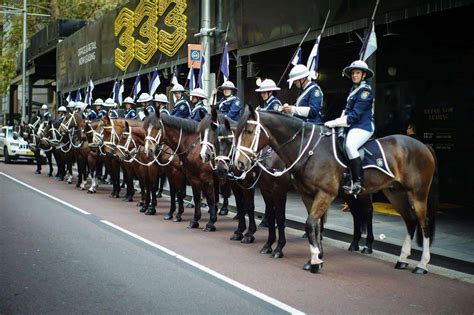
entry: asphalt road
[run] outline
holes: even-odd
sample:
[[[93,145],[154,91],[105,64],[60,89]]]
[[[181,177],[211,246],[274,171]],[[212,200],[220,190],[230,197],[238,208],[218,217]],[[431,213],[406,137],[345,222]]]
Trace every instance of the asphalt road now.
[[[91,195],[44,175],[33,175],[34,165],[0,163],[0,172],[32,186],[32,190],[0,175],[0,313],[203,313],[276,313],[283,310],[299,310],[312,314],[417,314],[424,313],[474,314],[474,286],[470,275],[456,274],[454,279],[436,274],[436,267],[430,267],[430,273],[423,276],[413,275],[410,271],[416,263],[411,263],[409,269],[403,271],[392,269],[397,257],[375,253],[370,256],[346,251],[348,244],[324,238],[325,261],[322,273],[314,275],[301,269],[309,254],[307,240],[301,238],[301,232],[287,229],[287,244],[284,250],[285,257],[277,260],[258,253],[267,238],[267,229],[259,229],[255,235],[255,243],[246,245],[228,240],[236,227],[236,222],[229,217],[218,216],[217,232],[205,233],[200,229],[186,229],[192,214],[192,209],[184,209],[183,222],[177,223],[163,220],[163,215],[169,211],[169,198],[158,199],[156,216],[146,216],[139,212],[134,203],[126,203],[110,197],[111,185],[100,186],[96,194]],[[100,220],[105,220],[138,236],[134,238],[123,232],[105,224]],[[87,215],[63,205],[60,200],[91,213]],[[166,251],[173,251],[171,257],[153,246],[158,243]],[[198,263],[204,268],[193,268],[187,262],[187,258]],[[207,210],[203,208],[202,228],[208,220]],[[226,282],[212,276],[213,271],[228,278]],[[54,197],[48,199],[33,189],[38,189]],[[240,290],[232,281],[245,285],[248,290]]]
[[[217,314],[248,314],[283,313],[283,311],[174,258],[107,226],[94,216],[85,216],[0,175],[0,253],[0,313],[194,313]]]

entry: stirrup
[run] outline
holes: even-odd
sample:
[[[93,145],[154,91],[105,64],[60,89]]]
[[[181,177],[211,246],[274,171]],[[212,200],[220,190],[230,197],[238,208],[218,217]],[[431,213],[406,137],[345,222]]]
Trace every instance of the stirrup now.
[[[355,195],[362,193],[365,189],[359,184],[360,185],[354,185],[354,183],[351,183],[351,186],[346,185],[342,186],[343,189],[346,194]]]

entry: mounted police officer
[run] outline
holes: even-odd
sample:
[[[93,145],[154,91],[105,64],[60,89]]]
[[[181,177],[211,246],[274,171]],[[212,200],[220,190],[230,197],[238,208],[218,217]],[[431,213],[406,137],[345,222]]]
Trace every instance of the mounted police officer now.
[[[189,104],[185,98],[184,95],[185,90],[183,86],[180,84],[175,84],[170,91],[171,92],[173,93],[176,99],[176,102],[173,109],[171,113],[172,116],[183,118],[189,118],[190,114],[190,108]]]
[[[140,107],[141,107],[146,110],[149,114],[152,113],[156,112],[155,111],[154,107],[150,104],[150,101],[154,99],[147,93],[145,92],[141,94],[137,101],[137,105]],[[140,120],[144,120],[146,116],[145,115],[143,111],[140,111],[138,115],[138,116]]]
[[[62,121],[67,112],[67,110],[65,106],[60,106],[57,111],[58,113],[57,119],[61,121]]]
[[[81,101],[78,101],[78,103],[77,101],[74,109],[74,112],[77,113],[81,114],[82,117],[82,111],[83,111],[86,104]]]
[[[167,108],[167,107],[169,103],[167,96],[164,94],[155,94],[153,101],[155,105],[155,111],[159,111],[161,115],[162,114],[165,113],[169,115],[170,115],[170,113]]]
[[[193,105],[193,108],[191,112],[190,118],[198,122],[202,121],[201,120],[201,112],[203,115],[208,114],[207,108],[203,102],[203,100],[207,99],[207,97],[205,94],[204,90],[200,88],[195,88],[195,89],[191,91],[190,95],[191,97],[191,101]]]
[[[295,104],[296,105],[283,104],[282,112],[290,114],[309,122],[316,124],[322,124],[321,114],[321,110],[323,103],[323,94],[320,87],[316,83],[311,80],[311,73],[305,65],[297,64],[292,69],[289,74],[289,78],[288,81],[290,89],[293,83],[294,83],[296,87],[302,91]]]
[[[67,107],[66,105],[69,114],[70,112],[71,114],[74,113],[74,110],[76,106],[76,102],[75,101],[71,101],[69,103],[68,101]]]
[[[125,119],[136,119],[136,113],[135,109],[132,108],[133,105],[135,105],[132,98],[131,97],[127,97],[123,102],[123,103],[125,107]],[[146,94],[144,93],[143,93],[141,94]]]
[[[101,98],[97,98],[94,102],[93,104],[95,108],[95,113],[96,111],[97,117],[98,119],[102,118],[102,117],[107,115],[107,111],[104,109],[102,107],[104,103],[104,102]]]
[[[84,110],[83,115],[85,119],[92,121],[92,120],[96,120],[98,117],[97,118],[97,114],[91,107],[91,105],[87,104]]]
[[[108,110],[107,114],[110,119],[115,119],[119,117],[118,114],[118,113],[115,108],[116,108],[117,104],[115,102],[112,98],[107,98],[103,104],[104,107],[108,108]]]
[[[217,104],[218,106],[219,112],[223,114],[234,121],[238,122],[240,118],[240,114],[242,107],[239,98],[234,94],[239,90],[235,86],[233,82],[229,81],[226,81],[217,89],[223,93],[223,97],[219,100]]]
[[[326,122],[324,125],[330,128],[341,127],[348,127],[346,139],[346,152],[349,158],[349,165],[351,170],[353,182],[352,187],[342,187],[352,194],[359,194],[363,189],[363,173],[361,160],[358,150],[374,133],[373,112],[374,92],[367,80],[373,77],[374,73],[363,60],[357,60],[343,70],[343,74],[352,80],[353,85],[347,98],[347,104],[340,118]]]
[[[265,102],[260,106],[261,110],[265,111],[269,110],[278,111],[282,105],[280,101],[276,96],[276,94],[281,88],[277,87],[274,81],[270,79],[265,79],[255,91],[259,93],[261,98]]]
[[[41,114],[42,116],[44,121],[48,121],[51,120],[52,117],[50,112],[48,110],[48,105],[44,104],[41,107],[42,114]]]

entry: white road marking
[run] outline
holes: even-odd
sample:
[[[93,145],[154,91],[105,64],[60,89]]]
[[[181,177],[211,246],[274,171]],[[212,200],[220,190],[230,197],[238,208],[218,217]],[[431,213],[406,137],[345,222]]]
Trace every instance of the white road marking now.
[[[305,314],[305,313],[277,300],[251,288],[228,277],[209,268],[202,265],[171,250],[155,243],[136,234],[125,229],[110,222],[105,220],[101,220],[101,222],[128,235],[149,245],[167,254],[192,266],[233,286],[258,298],[283,310],[292,314]]]
[[[43,195],[51,199],[68,207],[81,213],[85,215],[88,215],[92,214],[88,212],[73,205],[53,196],[36,188],[21,181],[9,175],[2,172],[0,172],[0,176],[1,175],[10,179],[26,187]]]

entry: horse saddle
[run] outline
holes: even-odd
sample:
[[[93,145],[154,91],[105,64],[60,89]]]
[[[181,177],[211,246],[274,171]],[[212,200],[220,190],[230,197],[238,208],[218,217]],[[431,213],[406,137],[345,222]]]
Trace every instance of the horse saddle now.
[[[375,168],[393,178],[394,176],[390,169],[386,159],[384,150],[381,144],[378,139],[371,138],[359,149],[359,153],[361,158],[362,164],[363,169],[371,168]],[[337,142],[338,152],[335,152],[338,161],[342,166],[347,167],[349,159],[346,152],[345,146],[346,140],[345,142],[346,135],[343,131],[339,130],[337,136]]]

